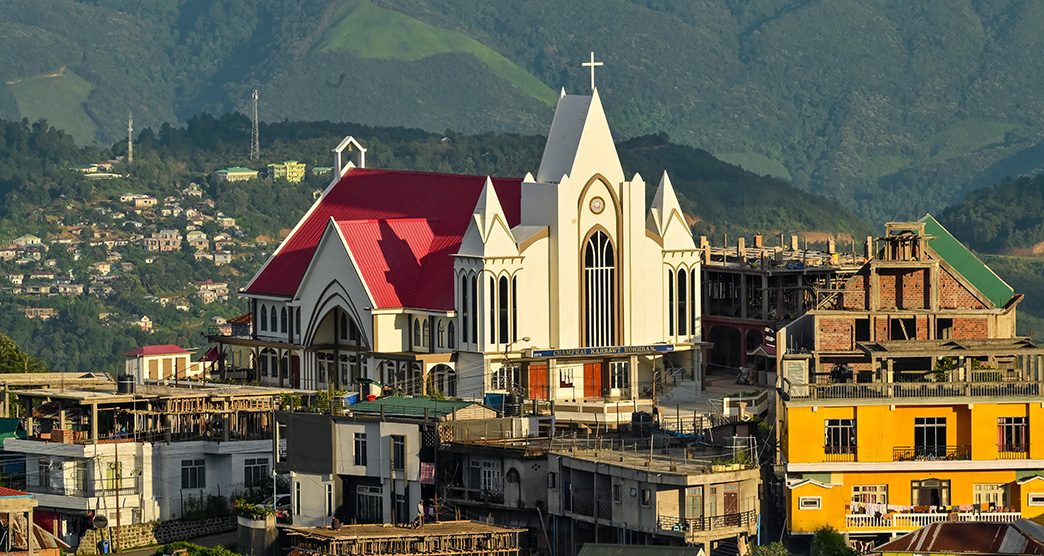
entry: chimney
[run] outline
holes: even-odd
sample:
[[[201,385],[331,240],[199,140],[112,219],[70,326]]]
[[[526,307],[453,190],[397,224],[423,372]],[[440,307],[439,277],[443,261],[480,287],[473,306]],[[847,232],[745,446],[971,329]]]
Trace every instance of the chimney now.
[[[799,240],[798,235],[794,234],[790,236],[790,250],[795,251],[795,252],[799,250]]]
[[[763,248],[764,246],[764,242],[762,234],[759,233],[754,236],[754,247],[759,248]]]
[[[737,257],[741,259],[745,259],[746,255],[746,246],[744,237],[739,237],[737,240]]]

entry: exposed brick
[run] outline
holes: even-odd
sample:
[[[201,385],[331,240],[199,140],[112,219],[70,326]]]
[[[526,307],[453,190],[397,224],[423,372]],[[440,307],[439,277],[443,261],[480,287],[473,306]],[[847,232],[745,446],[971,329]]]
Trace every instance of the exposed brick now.
[[[979,300],[964,286],[953,276],[944,269],[940,273],[940,295],[939,297],[940,307],[944,309],[982,309],[987,306]]]
[[[832,318],[822,317],[818,319],[819,327],[817,334],[820,350],[837,351],[845,351],[854,349],[853,341],[854,333],[854,322],[852,318],[844,317]]]

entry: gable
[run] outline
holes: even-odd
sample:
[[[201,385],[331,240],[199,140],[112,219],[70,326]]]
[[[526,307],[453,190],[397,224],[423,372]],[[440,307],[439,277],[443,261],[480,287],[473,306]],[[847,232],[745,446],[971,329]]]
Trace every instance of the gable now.
[[[328,189],[306,214],[244,290],[247,295],[290,297],[296,292],[329,221],[390,221],[402,219],[421,219],[429,222],[431,238],[424,253],[412,251],[426,279],[418,280],[416,276],[403,278],[411,283],[412,292],[411,307],[450,310],[453,302],[452,273],[452,255],[457,252],[487,177],[479,176],[353,168]],[[521,180],[492,178],[509,227],[519,224]],[[408,288],[398,282],[391,286],[398,292]],[[391,234],[403,239],[394,229]],[[374,233],[381,234],[380,226]]]

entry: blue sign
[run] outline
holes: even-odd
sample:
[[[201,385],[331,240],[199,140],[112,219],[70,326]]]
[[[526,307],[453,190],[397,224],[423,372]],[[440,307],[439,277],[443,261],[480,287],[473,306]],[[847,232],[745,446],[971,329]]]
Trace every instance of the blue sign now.
[[[606,356],[640,354],[657,353],[669,353],[675,351],[675,346],[671,344],[654,344],[650,345],[626,346],[595,347],[566,349],[532,350],[531,357],[536,358],[550,358],[596,356]]]

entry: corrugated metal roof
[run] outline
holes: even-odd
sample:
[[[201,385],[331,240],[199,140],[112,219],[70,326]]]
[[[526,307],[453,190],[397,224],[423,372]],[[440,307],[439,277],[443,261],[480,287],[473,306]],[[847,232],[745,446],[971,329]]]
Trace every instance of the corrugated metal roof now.
[[[408,301],[410,307],[449,310],[453,305],[452,255],[457,252],[486,178],[481,176],[370,169],[352,169],[321,197],[291,235],[285,239],[271,259],[245,290],[249,294],[289,297],[295,293],[330,219],[340,222],[355,221],[385,221],[419,219],[427,221],[431,232],[431,238],[426,252],[417,257],[423,278],[407,277],[408,284],[393,283],[389,286],[396,291],[414,291]],[[520,218],[521,180],[493,178],[493,182],[510,226],[518,225]],[[382,260],[359,260],[360,267],[380,267]],[[371,255],[387,258],[389,251],[370,251]],[[368,280],[370,290],[381,285]],[[395,265],[406,264],[410,261],[398,261]]]
[[[456,400],[438,400],[427,398],[417,398],[389,396],[370,401],[364,401],[350,407],[353,412],[374,414],[380,413],[383,406],[385,415],[406,416],[423,416],[426,409],[429,416],[434,418],[443,417],[463,408],[478,404],[471,402]]]
[[[418,306],[415,299],[419,284],[431,279],[430,272],[440,265],[431,265],[429,269],[424,269],[423,260],[428,254],[434,237],[432,221],[416,218],[337,222],[359,267],[360,272],[374,298],[377,308]]]
[[[922,553],[970,554],[1044,554],[1044,546],[1036,539],[1028,538],[1015,524],[1005,523],[963,522],[938,522],[921,528],[911,533],[877,547],[875,552]]]
[[[928,242],[928,246],[967,280],[997,307],[1002,307],[1015,295],[1012,287],[1006,283],[947,230],[931,214],[926,214],[921,220],[925,225],[925,233],[932,237]]]

